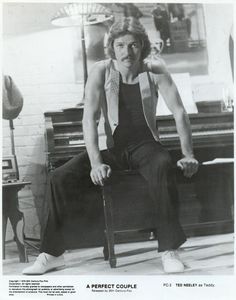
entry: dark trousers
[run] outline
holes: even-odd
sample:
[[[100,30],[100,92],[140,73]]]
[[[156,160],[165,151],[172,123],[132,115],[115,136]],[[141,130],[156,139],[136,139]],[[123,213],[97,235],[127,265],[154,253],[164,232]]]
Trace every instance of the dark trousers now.
[[[157,228],[158,252],[177,248],[187,240],[178,219],[178,195],[176,187],[175,178],[169,153],[159,142],[148,142],[140,145],[135,148],[123,151],[115,151],[114,149],[101,151],[103,162],[111,166],[112,170],[135,169],[147,180],[150,194],[157,217]],[[48,180],[46,200],[48,201],[50,210],[48,219],[44,233],[41,246],[41,252],[45,252],[55,256],[61,255],[65,250],[64,238],[62,233],[63,229],[63,219],[67,206],[70,205],[70,201],[80,201],[86,189],[94,185],[90,179],[90,162],[86,151],[72,159],[62,166],[56,169],[49,176]]]

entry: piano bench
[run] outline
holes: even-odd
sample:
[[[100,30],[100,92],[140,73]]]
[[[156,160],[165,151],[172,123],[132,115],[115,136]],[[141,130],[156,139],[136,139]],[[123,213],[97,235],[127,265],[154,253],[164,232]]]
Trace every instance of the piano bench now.
[[[148,190],[147,183],[143,177],[136,171],[124,170],[126,171],[114,171],[111,177],[102,188],[102,192],[105,218],[105,235],[104,258],[109,261],[111,268],[115,268],[117,261],[115,253],[115,238],[118,234],[122,234],[140,232],[154,232],[156,227],[155,218]]]

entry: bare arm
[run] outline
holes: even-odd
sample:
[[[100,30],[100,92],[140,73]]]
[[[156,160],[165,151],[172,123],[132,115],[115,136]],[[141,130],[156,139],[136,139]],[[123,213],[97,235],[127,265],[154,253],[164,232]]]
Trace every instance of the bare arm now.
[[[88,154],[90,161],[91,167],[91,171],[90,175],[93,182],[95,184],[103,185],[105,179],[110,176],[111,170],[109,166],[104,164],[103,163],[101,155],[98,144],[98,138],[97,121],[100,117],[101,105],[101,98],[104,97],[104,67],[102,63],[96,63],[89,74],[85,89],[85,102],[83,118],[83,128],[85,143]]]
[[[159,88],[162,95],[168,107],[173,114],[175,121],[178,134],[179,134],[181,145],[182,154],[185,156],[193,156],[192,142],[191,129],[189,119],[187,114],[182,103],[180,96],[175,84],[172,79],[170,75],[168,73],[160,75],[159,83]]]
[[[183,155],[182,159],[178,161],[177,165],[184,170],[184,175],[189,177],[196,173],[198,166],[198,162],[194,159],[194,155],[192,145],[192,137],[190,123],[189,118],[186,112],[184,107],[180,96],[176,86],[171,77],[171,76],[163,64],[159,64],[161,65],[156,66],[156,71],[154,68],[154,72],[158,74],[158,79],[159,89],[168,107],[173,114],[175,120],[177,131],[180,137],[181,149]]]

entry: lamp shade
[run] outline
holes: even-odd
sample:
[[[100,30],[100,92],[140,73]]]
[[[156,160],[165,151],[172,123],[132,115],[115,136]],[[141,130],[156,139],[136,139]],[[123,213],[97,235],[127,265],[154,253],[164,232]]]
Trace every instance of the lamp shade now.
[[[113,16],[110,10],[106,8],[100,4],[92,3],[74,3],[66,6],[60,9],[52,19],[51,21],[53,25],[64,27],[75,26],[87,25],[91,25],[104,22],[113,19]]]

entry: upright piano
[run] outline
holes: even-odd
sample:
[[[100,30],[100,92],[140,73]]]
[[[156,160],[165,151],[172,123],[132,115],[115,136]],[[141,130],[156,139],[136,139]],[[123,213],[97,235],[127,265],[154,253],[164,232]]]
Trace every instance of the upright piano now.
[[[198,173],[190,179],[185,178],[180,171],[177,175],[178,187],[180,198],[180,220],[187,235],[200,235],[233,232],[233,175],[233,163],[229,164],[220,164],[205,166],[200,166]],[[203,102],[198,104],[198,114],[190,114],[189,116],[191,125],[195,157],[199,160],[200,163],[218,158],[233,158],[234,154],[233,146],[234,142],[234,131],[233,112],[221,112],[220,107],[220,103],[212,102]],[[47,163],[48,172],[60,166],[79,153],[85,150],[82,128],[83,107],[74,108],[55,111],[45,112],[45,124],[46,128],[45,132]],[[180,141],[177,133],[174,119],[170,116],[157,117],[157,125],[159,129],[161,142],[169,150],[174,163],[181,158]],[[102,208],[100,214],[92,213],[94,226],[90,231],[89,226],[85,228],[88,234],[83,233],[83,241],[79,241],[81,246],[98,245],[102,235],[97,232],[102,225]],[[91,214],[87,221],[91,226]],[[90,236],[94,239],[92,245]],[[92,206],[88,204],[90,211]],[[95,204],[94,210],[98,209]],[[85,239],[85,235],[89,238]]]

